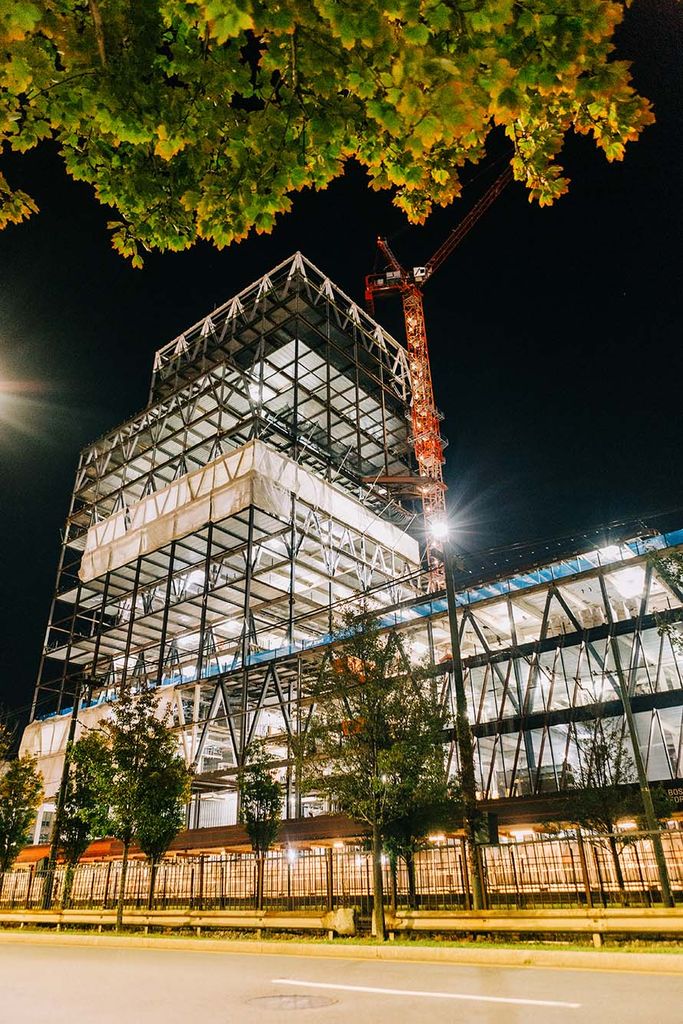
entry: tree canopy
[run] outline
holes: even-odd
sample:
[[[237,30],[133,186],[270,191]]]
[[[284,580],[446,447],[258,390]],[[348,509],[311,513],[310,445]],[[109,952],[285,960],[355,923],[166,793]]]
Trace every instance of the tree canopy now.
[[[337,807],[371,829],[373,853],[373,888],[378,935],[384,935],[383,894],[381,855],[385,846],[393,854],[411,858],[413,850],[429,829],[458,814],[458,803],[448,783],[443,744],[448,712],[433,683],[422,667],[411,664],[399,633],[384,634],[368,610],[358,615],[348,614],[342,623],[345,640],[323,665],[319,683],[314,692],[315,709],[300,758],[303,764],[305,787],[327,794]]]
[[[31,841],[30,830],[42,798],[43,791],[42,778],[37,768],[36,759],[29,753],[0,766],[0,873],[9,870],[21,849]]]
[[[282,787],[275,777],[275,764],[262,741],[256,740],[250,744],[246,752],[244,765],[239,775],[240,814],[257,860],[255,897],[257,910],[263,909],[265,856],[277,837],[280,825],[282,800]]]
[[[169,715],[158,714],[159,693],[150,689],[135,694],[125,687],[112,707],[112,716],[101,723],[108,748],[110,780],[108,802],[111,834],[123,843],[123,859],[117,913],[117,927],[121,929],[128,857],[131,844],[136,841],[151,862],[150,885],[150,903],[152,896],[156,865],[184,823],[184,806],[189,797],[190,774],[178,752],[176,739],[170,728]]]
[[[446,205],[460,194],[462,165],[481,161],[492,131],[510,138],[514,176],[528,188],[530,198],[546,205],[565,192],[569,183],[556,161],[568,130],[591,135],[609,160],[622,159],[625,147],[653,118],[648,101],[634,93],[628,63],[614,58],[614,34],[627,4],[622,0],[577,0],[563,7],[552,0],[333,0],[277,0],[144,0],[0,0],[0,140],[21,153],[48,139],[55,140],[69,175],[91,185],[99,201],[116,211],[110,224],[114,248],[140,266],[142,250],[183,250],[202,237],[221,247],[254,231],[270,231],[277,215],[291,209],[293,193],[305,187],[325,188],[353,158],[367,169],[371,188],[392,190],[395,202],[413,222],[422,222],[435,204]],[[19,222],[37,210],[35,199],[0,176],[0,225]]]
[[[100,732],[88,732],[74,744],[71,753],[63,808],[59,823],[58,844],[69,866],[74,866],[83,854],[92,840],[107,835],[109,823],[109,796],[111,780],[111,771],[109,751]]]
[[[617,830],[620,819],[631,817],[642,830],[647,828],[641,795],[634,785],[637,777],[632,755],[628,748],[622,718],[608,719],[601,708],[596,718],[578,742],[580,761],[563,810],[566,818],[592,831],[609,836]],[[652,792],[656,816],[659,820],[672,812],[671,801],[661,786],[654,786]]]
[[[245,765],[240,774],[240,786],[241,816],[254,851],[260,857],[265,855],[277,838],[281,817],[282,787],[274,775],[274,762],[261,742],[253,742],[247,752]]]

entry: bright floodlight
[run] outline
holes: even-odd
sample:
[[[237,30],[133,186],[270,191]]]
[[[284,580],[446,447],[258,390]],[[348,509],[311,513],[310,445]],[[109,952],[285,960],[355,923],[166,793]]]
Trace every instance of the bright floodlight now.
[[[442,519],[436,519],[431,522],[429,527],[431,535],[437,540],[443,540],[447,538],[449,531],[448,525],[446,521]]]
[[[262,390],[261,385],[258,381],[249,383],[249,391],[250,397],[255,403],[260,403],[262,398]]]

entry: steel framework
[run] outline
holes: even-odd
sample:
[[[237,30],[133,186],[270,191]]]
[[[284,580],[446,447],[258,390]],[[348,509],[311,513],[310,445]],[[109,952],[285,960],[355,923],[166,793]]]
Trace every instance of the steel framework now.
[[[453,709],[450,645],[445,594],[429,593],[416,539],[409,534],[414,513],[372,481],[415,474],[410,437],[410,370],[406,352],[298,253],[159,352],[147,410],[85,449],[80,458],[30,724],[22,745],[38,755],[46,784],[45,822],[58,784],[74,694],[86,682],[79,727],[98,722],[123,684],[159,687],[163,705],[171,707],[180,747],[197,774],[187,823],[194,827],[232,823],[236,816],[236,778],[247,746],[256,735],[265,739],[280,768],[290,819],[326,810],[320,799],[300,793],[291,754],[293,742],[311,722],[313,682],[339,639],[335,626],[341,611],[363,599],[385,627],[401,629],[415,657],[427,660],[445,702]],[[683,656],[659,625],[683,617],[683,598],[659,571],[649,555],[683,546],[683,533],[632,539],[512,573],[492,566],[459,577],[458,615],[480,796],[499,801],[556,791],[568,785],[578,764],[581,732],[597,713],[622,716],[621,693],[629,693],[650,778],[675,782],[683,776]],[[458,756],[451,737],[448,760],[455,772]]]

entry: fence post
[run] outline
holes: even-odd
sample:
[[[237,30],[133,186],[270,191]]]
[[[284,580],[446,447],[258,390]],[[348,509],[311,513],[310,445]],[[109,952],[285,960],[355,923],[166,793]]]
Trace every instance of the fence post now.
[[[334,881],[333,874],[333,849],[326,846],[325,851],[326,879],[326,906],[328,911],[332,911],[334,906],[334,894],[333,885]]]
[[[518,910],[524,906],[524,898],[520,887],[515,857],[514,845],[510,844],[508,846],[513,878],[515,889],[515,904]]]
[[[201,853],[199,864],[199,886],[198,909],[203,911],[204,907],[204,883],[205,861],[205,855]]]
[[[598,880],[599,888],[603,905],[606,909],[607,905],[607,902],[599,860],[596,848],[592,847]]]
[[[582,877],[586,898],[586,905],[588,909],[593,909],[593,900],[587,863],[583,838],[580,830],[577,830],[577,843]]]
[[[107,909],[110,879],[112,870],[112,863],[113,863],[110,859],[107,864],[107,867],[105,879],[105,885],[103,897],[103,909]]]
[[[572,881],[574,889],[574,894],[577,901],[578,901],[578,895],[579,887],[576,873],[574,853],[570,842],[568,842],[567,846],[571,867],[572,877]]]
[[[653,904],[652,896],[649,883],[644,876],[638,850],[638,842],[633,843],[633,849],[644,899],[650,908]]]
[[[30,909],[31,903],[32,890],[35,872],[35,865],[31,863],[29,870],[29,878],[27,890],[26,909]]]
[[[474,855],[476,859],[478,873],[477,877],[481,887],[480,897],[481,905],[480,909],[485,910],[489,908],[488,877],[487,865],[484,858],[482,845],[474,844]]]

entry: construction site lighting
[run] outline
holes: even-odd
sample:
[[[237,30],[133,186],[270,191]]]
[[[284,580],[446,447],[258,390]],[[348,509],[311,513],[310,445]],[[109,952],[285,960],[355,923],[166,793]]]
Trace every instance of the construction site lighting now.
[[[448,523],[442,519],[435,519],[429,525],[429,531],[433,538],[438,541],[442,541],[447,539],[450,531]]]

